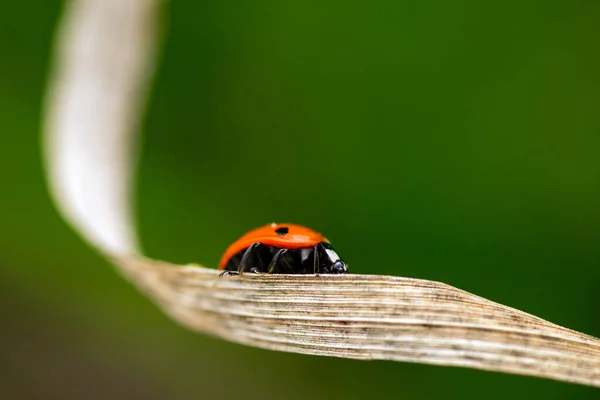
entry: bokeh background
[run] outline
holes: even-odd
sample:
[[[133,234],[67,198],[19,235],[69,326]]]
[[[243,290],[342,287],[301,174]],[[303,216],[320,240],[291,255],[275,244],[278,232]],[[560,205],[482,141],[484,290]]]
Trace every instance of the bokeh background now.
[[[294,221],[325,233],[355,273],[404,275],[442,281],[586,333],[600,337],[600,158],[600,3],[592,0],[464,1],[253,1],[249,2],[176,0],[163,6],[163,52],[143,125],[143,156],[139,172],[137,210],[143,242],[149,255],[170,261],[215,266],[227,245],[250,228],[272,221]],[[598,390],[539,379],[463,369],[388,362],[365,362],[272,352],[233,344],[188,331],[167,318],[74,233],[56,214],[45,187],[39,142],[41,106],[50,61],[52,36],[64,3],[54,0],[34,0],[2,3],[0,11],[0,397],[4,399],[93,399],[302,398],[503,399],[509,398],[598,399]]]

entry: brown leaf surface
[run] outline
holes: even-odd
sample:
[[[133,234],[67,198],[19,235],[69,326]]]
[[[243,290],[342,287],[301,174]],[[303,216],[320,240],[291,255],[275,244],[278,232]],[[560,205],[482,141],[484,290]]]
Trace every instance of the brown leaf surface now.
[[[219,276],[219,271],[195,266],[179,266],[148,259],[122,258],[116,260],[126,274],[134,281],[169,314],[182,324],[194,330],[246,345],[274,350],[368,360],[379,359],[467,367],[548,378],[600,387],[600,341],[593,337],[553,324],[542,319],[439,282],[390,276],[362,275],[331,275],[311,276],[289,275],[267,275]]]

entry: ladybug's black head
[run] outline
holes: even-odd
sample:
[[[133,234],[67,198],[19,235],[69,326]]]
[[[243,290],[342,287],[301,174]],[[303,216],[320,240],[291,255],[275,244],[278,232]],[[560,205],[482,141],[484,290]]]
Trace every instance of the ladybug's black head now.
[[[347,273],[347,267],[345,263],[341,260],[337,260],[331,267],[332,273],[337,273],[341,274],[343,273]]]
[[[325,273],[336,274],[343,274],[347,273],[347,266],[343,260],[339,256],[328,242],[322,242],[321,247],[324,253],[323,270],[328,271]]]

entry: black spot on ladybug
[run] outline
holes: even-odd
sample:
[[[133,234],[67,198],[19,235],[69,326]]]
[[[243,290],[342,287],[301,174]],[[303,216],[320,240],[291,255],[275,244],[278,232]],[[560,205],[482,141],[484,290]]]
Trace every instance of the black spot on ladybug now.
[[[289,233],[289,228],[287,227],[280,227],[275,230],[276,233],[281,236],[284,236]]]

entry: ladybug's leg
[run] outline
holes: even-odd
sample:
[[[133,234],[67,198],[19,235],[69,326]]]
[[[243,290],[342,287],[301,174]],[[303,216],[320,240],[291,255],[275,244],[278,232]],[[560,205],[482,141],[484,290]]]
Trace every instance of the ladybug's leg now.
[[[245,271],[248,269],[248,263],[250,259],[250,258],[255,251],[261,244],[260,242],[256,242],[247,248],[247,249],[244,253],[238,267],[238,274],[240,275]]]
[[[267,270],[269,274],[270,274],[274,272],[280,257],[280,256],[284,255],[287,251],[286,249],[281,249],[275,253],[271,261],[268,266]]]
[[[286,272],[288,273],[292,273],[293,275],[294,268],[289,262],[287,258],[288,257],[282,257],[282,262],[285,267],[286,267]]]
[[[318,252],[320,245],[321,244],[315,244],[313,254],[314,252],[314,274],[316,275],[318,274],[319,258]]]

